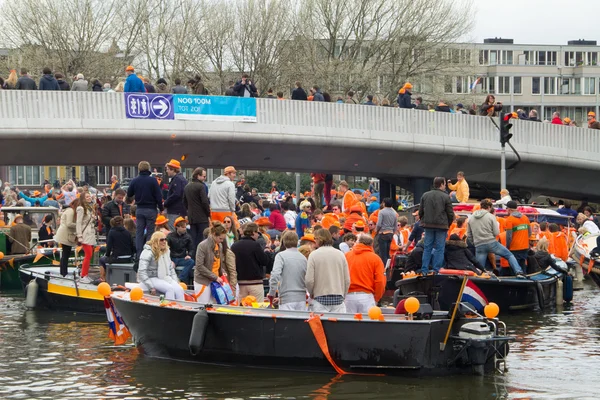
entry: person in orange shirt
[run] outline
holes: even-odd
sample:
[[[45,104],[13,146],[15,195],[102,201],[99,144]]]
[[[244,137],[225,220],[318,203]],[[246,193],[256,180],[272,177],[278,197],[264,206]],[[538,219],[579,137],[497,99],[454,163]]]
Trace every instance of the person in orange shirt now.
[[[524,273],[527,274],[526,263],[527,255],[529,248],[529,238],[531,234],[531,227],[528,217],[520,213],[517,209],[518,205],[514,200],[507,203],[507,211],[509,216],[506,219],[506,223],[505,227],[507,233],[506,237],[507,247],[515,257]]]
[[[550,225],[546,222],[541,222],[539,225],[540,230],[538,239],[540,239],[544,236],[548,241],[548,251],[550,254],[554,254],[554,238],[552,234],[548,229],[548,225]]]
[[[346,309],[346,313],[367,313],[371,307],[375,306],[384,294],[386,282],[384,272],[384,266],[380,257],[374,252],[373,245],[374,241],[372,237],[366,234],[361,234],[358,238],[358,242],[354,245],[352,250],[345,254],[348,264],[350,279],[350,286],[345,299]]]
[[[311,177],[313,181],[314,194],[314,198],[315,204],[317,209],[322,209],[323,205],[322,203],[323,197],[323,191],[325,184],[325,179],[326,175],[318,173],[310,173]]]
[[[348,210],[349,214],[346,219],[343,227],[346,232],[350,232],[354,230],[353,226],[356,222],[361,221],[363,222],[364,226],[366,226],[366,221],[362,215],[362,211],[359,205],[354,205]]]
[[[342,200],[342,212],[349,212],[350,208],[359,202],[354,193],[349,190],[349,184],[345,181],[341,181],[338,186],[338,194]]]
[[[454,234],[458,235],[461,240],[465,237],[467,229],[466,222],[467,221],[465,217],[461,217],[457,218],[455,223],[456,225],[453,229],[449,229],[448,240],[452,234]]]
[[[549,231],[552,236],[553,241],[553,251],[550,253],[561,259],[566,262],[568,258],[569,254],[568,247],[568,239],[565,233],[561,232],[558,224],[552,223],[549,226]]]

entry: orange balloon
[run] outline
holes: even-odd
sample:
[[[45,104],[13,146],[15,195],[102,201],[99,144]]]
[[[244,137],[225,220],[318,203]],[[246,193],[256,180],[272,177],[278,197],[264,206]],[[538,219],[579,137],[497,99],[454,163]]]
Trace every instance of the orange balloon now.
[[[179,284],[182,288],[183,290],[187,290],[187,284],[186,284],[183,282],[179,282]]]
[[[105,297],[111,296],[110,295],[112,291],[110,286],[107,282],[103,282],[99,284],[97,288],[98,293]]]
[[[499,307],[496,303],[490,302],[489,304],[485,306],[484,311],[485,316],[488,318],[492,319],[498,316],[499,312]]]
[[[132,289],[131,290],[130,295],[130,299],[133,301],[139,301],[143,296],[143,291],[140,287],[136,287]]]
[[[416,313],[419,309],[420,305],[420,303],[418,299],[414,297],[411,297],[407,298],[404,304],[405,309],[408,313],[412,314]]]
[[[381,309],[377,306],[374,306],[370,308],[368,312],[369,318],[372,320],[380,320],[381,316],[382,318],[382,313]]]
[[[176,138],[176,134],[171,134],[171,138],[173,139]]]
[[[0,259],[4,258],[4,253],[2,252],[0,252]]]

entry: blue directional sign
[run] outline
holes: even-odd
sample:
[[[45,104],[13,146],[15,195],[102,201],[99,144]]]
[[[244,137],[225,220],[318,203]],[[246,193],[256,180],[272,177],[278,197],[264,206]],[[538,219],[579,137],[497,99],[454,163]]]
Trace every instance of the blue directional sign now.
[[[125,93],[126,118],[143,119],[156,119],[173,120],[174,118],[173,95],[167,94],[156,94],[134,93]]]

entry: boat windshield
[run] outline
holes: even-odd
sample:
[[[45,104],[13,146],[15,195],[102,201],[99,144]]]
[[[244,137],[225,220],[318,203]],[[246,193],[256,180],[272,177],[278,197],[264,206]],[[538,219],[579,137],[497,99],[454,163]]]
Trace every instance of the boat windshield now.
[[[57,223],[57,213],[51,213],[46,210],[42,210],[38,211],[34,210],[22,210],[18,211],[8,211],[0,212],[0,221],[4,222],[4,227],[8,227],[12,226],[17,215],[22,215],[24,224],[30,226],[32,230],[39,230],[41,227],[45,216],[49,214],[53,214],[54,218],[52,220],[50,224],[53,230],[56,231]]]

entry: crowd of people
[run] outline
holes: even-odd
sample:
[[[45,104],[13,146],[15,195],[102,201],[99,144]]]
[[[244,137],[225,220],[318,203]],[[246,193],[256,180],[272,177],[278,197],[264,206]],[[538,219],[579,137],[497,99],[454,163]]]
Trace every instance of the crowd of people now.
[[[262,196],[238,177],[235,167],[229,166],[208,188],[205,168],[195,168],[189,181],[183,176],[180,161],[170,160],[165,166],[168,184],[152,173],[150,163],[143,161],[138,164],[139,175],[131,181],[125,192],[114,175],[110,188],[102,192],[85,185],[78,187],[72,180],[61,186],[45,184],[42,191],[25,192],[5,182],[1,200],[6,207],[15,205],[56,207],[62,210],[57,232],[53,233],[48,216],[40,225],[40,240],[57,242],[63,248],[60,269],[65,276],[72,247],[81,246],[84,256],[80,276],[81,282],[91,282],[87,272],[100,233],[106,236],[106,253],[100,260],[102,278],[107,264],[115,262],[135,262],[139,281],[151,294],[160,293],[171,299],[184,299],[179,282],[193,283],[198,302],[214,302],[211,283],[229,284],[234,296],[240,300],[249,296],[259,302],[264,301],[263,279],[269,278],[268,299],[283,309],[340,312],[366,312],[382,298],[386,284],[385,267],[398,267],[398,260],[405,256],[404,270],[426,275],[438,273],[442,267],[522,277],[539,269],[555,265],[554,258],[566,260],[570,243],[575,232],[565,225],[531,222],[521,207],[503,190],[497,203],[486,199],[477,204],[470,201],[469,185],[463,172],[458,172],[455,183],[440,177],[433,179],[433,189],[423,195],[411,226],[406,215],[398,214],[394,198],[379,199],[378,194],[351,188],[346,181],[334,182],[331,174],[312,173],[312,190],[296,198],[295,194],[278,190],[275,181],[270,194]],[[559,206],[558,213],[574,218],[580,234],[600,233],[594,210],[587,206],[578,214],[567,200]],[[12,253],[27,252],[32,230],[17,214],[9,222]]]

